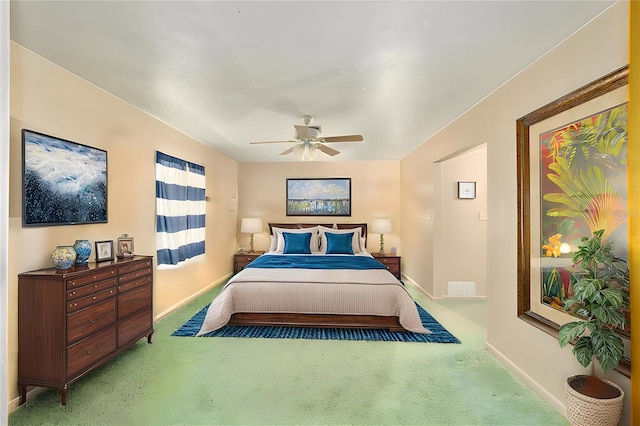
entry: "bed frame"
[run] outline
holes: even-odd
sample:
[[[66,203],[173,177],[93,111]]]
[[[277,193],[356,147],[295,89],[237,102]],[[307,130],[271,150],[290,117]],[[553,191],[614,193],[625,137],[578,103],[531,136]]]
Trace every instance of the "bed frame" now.
[[[353,328],[376,329],[387,329],[394,332],[406,331],[399,322],[399,318],[395,316],[355,315],[323,314],[274,313],[234,313],[227,325],[260,326],[278,326],[301,327],[332,328]],[[320,225],[330,228],[334,227],[334,224],[299,223],[269,223],[269,230],[271,234],[273,227],[292,229],[301,229]],[[337,229],[348,229],[361,228],[361,234],[365,239],[365,247],[367,239],[367,223],[337,223]]]

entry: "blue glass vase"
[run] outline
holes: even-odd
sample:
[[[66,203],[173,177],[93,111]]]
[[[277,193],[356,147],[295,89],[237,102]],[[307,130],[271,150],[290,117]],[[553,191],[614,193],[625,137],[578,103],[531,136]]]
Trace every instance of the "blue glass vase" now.
[[[52,262],[55,267],[60,270],[65,270],[71,268],[76,260],[77,255],[75,250],[73,246],[57,246],[52,255]]]
[[[73,246],[77,255],[76,258],[75,263],[79,265],[83,265],[87,263],[91,254],[92,248],[90,242],[87,240],[76,240],[74,246]]]

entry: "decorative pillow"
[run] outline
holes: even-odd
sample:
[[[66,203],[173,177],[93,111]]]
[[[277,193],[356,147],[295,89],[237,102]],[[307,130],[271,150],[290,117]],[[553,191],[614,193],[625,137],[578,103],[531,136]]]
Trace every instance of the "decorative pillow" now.
[[[319,248],[318,231],[317,226],[312,227],[299,229],[299,228],[292,229],[273,227],[272,231],[276,238],[276,246],[274,250],[275,252],[282,253],[284,250],[284,240],[282,236],[283,232],[300,234],[303,233],[311,233],[311,240],[310,245],[312,253],[318,252]]]
[[[352,247],[352,243],[354,235],[354,232],[348,233],[329,233],[325,233],[325,237],[327,241],[327,247],[326,254],[354,254]]]
[[[322,226],[318,226],[318,230],[320,234],[320,252],[326,252],[327,247],[327,243],[325,235],[326,233],[339,234],[352,234],[352,249],[353,253],[358,253],[365,250],[363,246],[362,247],[360,242],[361,234],[361,228],[343,229],[334,229]]]
[[[310,233],[295,233],[283,232],[282,236],[284,240],[284,247],[283,254],[311,254],[311,249],[310,245],[312,234]]]

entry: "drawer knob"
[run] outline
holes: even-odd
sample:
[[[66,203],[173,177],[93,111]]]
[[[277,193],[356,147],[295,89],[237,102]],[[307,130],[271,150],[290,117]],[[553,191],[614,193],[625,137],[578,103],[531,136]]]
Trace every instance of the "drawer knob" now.
[[[99,316],[98,318],[91,320],[89,320],[90,325],[91,324],[94,324],[98,322],[100,320]]]
[[[95,296],[94,295],[92,299],[95,300],[98,298]]]
[[[70,296],[72,296],[76,295],[76,292],[74,291],[70,293]]]

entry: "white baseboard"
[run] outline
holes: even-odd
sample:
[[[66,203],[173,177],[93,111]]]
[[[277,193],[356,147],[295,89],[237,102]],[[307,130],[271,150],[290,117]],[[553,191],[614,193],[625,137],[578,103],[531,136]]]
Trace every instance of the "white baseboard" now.
[[[41,387],[34,387],[27,392],[27,400],[38,395],[51,388]],[[8,413],[10,413],[16,409],[20,406],[20,396],[8,401]]]
[[[478,295],[474,296],[456,296],[444,295],[440,297],[437,299],[442,300],[469,300],[482,301],[486,301],[486,296],[482,296]]]
[[[529,387],[539,395],[562,415],[566,418],[567,416],[566,408],[565,404],[549,392],[531,377],[506,357],[499,351],[489,343],[486,343],[486,350],[490,353],[510,371],[524,382]]]
[[[403,281],[408,282],[415,287],[432,301],[435,300],[434,297],[423,288],[419,285],[414,280],[407,276],[403,274]]]
[[[155,322],[183,306],[210,290],[226,282],[233,274],[229,273],[220,279],[210,284],[199,291],[184,299],[176,303],[155,316],[154,321]]]
[[[486,296],[477,295],[475,296],[451,296],[445,295],[438,297],[432,295],[419,285],[415,281],[409,277],[403,274],[403,281],[408,282],[418,289],[424,294],[432,301],[443,300],[469,300],[486,301]]]

